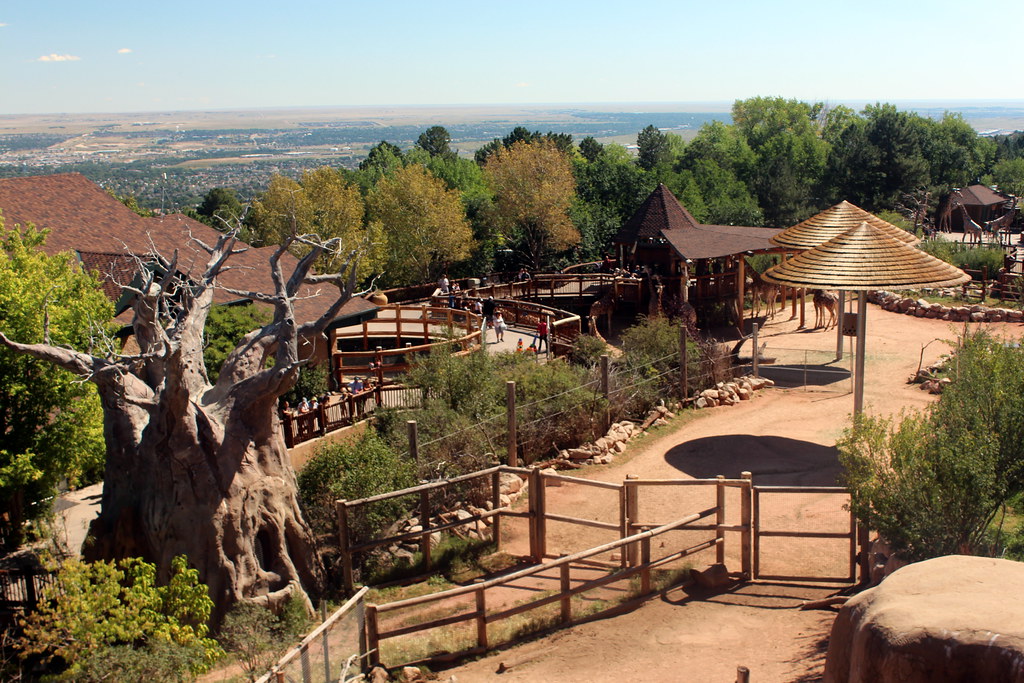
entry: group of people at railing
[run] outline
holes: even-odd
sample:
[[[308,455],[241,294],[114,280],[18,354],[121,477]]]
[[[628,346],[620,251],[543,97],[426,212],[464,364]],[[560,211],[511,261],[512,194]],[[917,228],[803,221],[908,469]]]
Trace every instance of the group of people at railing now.
[[[379,391],[384,382],[373,376],[365,377],[353,377],[350,381],[340,383],[339,390],[311,399],[305,398],[294,408],[287,401],[281,402],[280,415],[284,428],[286,445],[290,447],[367,418],[379,402]]]

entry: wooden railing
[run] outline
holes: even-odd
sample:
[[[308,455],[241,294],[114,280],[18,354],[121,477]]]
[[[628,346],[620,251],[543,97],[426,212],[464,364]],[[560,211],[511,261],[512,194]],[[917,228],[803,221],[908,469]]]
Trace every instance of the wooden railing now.
[[[38,603],[43,589],[56,581],[55,575],[43,569],[15,569],[11,570],[0,570],[0,609],[9,610],[22,610],[29,611],[34,609]]]
[[[305,413],[281,411],[281,418],[286,446],[290,448],[294,446],[369,418],[377,407],[394,408],[410,408],[422,406],[423,391],[421,388],[386,384],[375,386],[355,394],[348,393],[331,395],[326,403],[319,404],[316,409]]]

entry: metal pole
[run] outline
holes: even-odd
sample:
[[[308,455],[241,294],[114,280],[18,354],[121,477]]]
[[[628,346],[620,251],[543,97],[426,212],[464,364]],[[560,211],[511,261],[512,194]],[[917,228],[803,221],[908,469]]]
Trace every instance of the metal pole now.
[[[507,381],[506,385],[507,417],[507,464],[511,467],[518,467],[517,436],[516,401],[516,385],[515,381]]]
[[[759,326],[755,321],[752,325],[752,342],[753,346],[752,357],[752,373],[755,378],[759,378],[759,359],[758,336]]]
[[[839,361],[843,359],[844,353],[844,337],[843,332],[845,308],[845,291],[840,289],[839,294],[837,320],[837,333],[836,360]]]
[[[866,311],[867,295],[865,291],[861,291],[858,295],[857,328],[857,339],[855,363],[854,390],[854,417],[860,415],[863,409],[864,374],[866,331]]]

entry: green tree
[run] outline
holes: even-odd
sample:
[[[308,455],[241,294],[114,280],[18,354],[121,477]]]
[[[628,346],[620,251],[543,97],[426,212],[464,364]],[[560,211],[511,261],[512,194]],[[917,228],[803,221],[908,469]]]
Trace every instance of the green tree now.
[[[527,263],[536,268],[546,263],[550,253],[564,250],[579,242],[580,236],[569,218],[568,211],[575,194],[575,185],[568,157],[551,142],[542,141],[534,143],[518,142],[506,149],[499,150],[487,162],[485,173],[496,196],[494,214],[496,223],[508,243],[516,246]]]
[[[668,136],[653,125],[649,125],[637,134],[638,156],[637,163],[643,170],[652,171],[658,167],[668,165],[671,161],[671,151]]]
[[[448,266],[469,256],[473,238],[459,193],[446,188],[444,182],[436,178],[423,166],[414,164],[396,170],[389,176],[382,178],[367,198],[369,216],[383,226],[389,248],[388,260],[385,267],[387,281],[394,284],[406,284],[431,282]]]
[[[204,359],[210,381],[216,383],[221,367],[230,353],[251,330],[262,326],[273,318],[268,311],[258,308],[256,304],[249,302],[242,305],[216,305],[211,308],[204,331],[205,338]]]
[[[195,211],[205,223],[216,229],[223,230],[232,229],[237,226],[243,214],[243,207],[237,196],[237,192],[231,188],[216,187],[211,189],[204,195],[203,200]]]
[[[899,422],[883,418],[861,417],[837,444],[851,495],[851,506],[858,517],[913,561],[952,553],[977,554],[999,553],[1001,544],[991,538],[991,523],[1008,500],[1024,488],[1024,352],[981,332],[964,336],[949,364],[952,382],[946,387],[938,402],[920,414],[906,415]]]
[[[24,618],[20,648],[25,655],[40,655],[48,662],[61,661],[66,668],[65,676],[77,681],[76,673],[87,664],[87,660],[116,645],[135,645],[160,640],[186,648],[188,669],[193,675],[206,671],[223,652],[215,640],[209,638],[207,625],[213,604],[195,570],[188,568],[184,555],[173,559],[168,584],[156,586],[156,567],[137,558],[129,558],[115,562],[84,562],[79,559],[66,560],[58,566],[56,583],[45,587],[38,609]]]
[[[603,145],[591,136],[587,136],[580,142],[579,149],[582,156],[589,162],[593,163],[600,157],[603,151]]]
[[[70,373],[0,346],[0,506],[7,521],[0,528],[0,539],[8,548],[20,543],[24,521],[48,514],[44,501],[54,495],[58,483],[65,478],[72,486],[98,480],[103,468],[104,447],[100,404],[94,387],[77,381]],[[0,219],[0,329],[27,341],[41,341],[87,349],[112,330],[107,327],[114,310],[97,282],[81,270],[72,254],[47,255],[41,250],[46,236],[31,226],[7,230]]]
[[[450,149],[451,138],[449,133],[445,127],[437,125],[429,128],[418,137],[416,145],[427,152],[432,157],[450,157],[454,156],[454,152]]]
[[[370,189],[380,178],[385,176],[404,165],[405,161],[403,152],[398,146],[383,140],[370,148],[367,158],[361,161],[358,166],[359,172],[359,181],[364,191]]]
[[[820,182],[826,160],[827,145],[819,134],[818,115],[821,109],[800,101],[778,97],[757,97],[734,102],[732,115],[735,126],[755,155],[755,162],[750,181],[751,187],[757,196],[767,224],[778,227],[786,227],[800,221],[819,206],[814,198],[814,189]]]
[[[1000,190],[1006,192],[1019,196],[1024,195],[1024,158],[1018,158],[999,161],[993,166],[991,174],[991,181],[998,186]]]

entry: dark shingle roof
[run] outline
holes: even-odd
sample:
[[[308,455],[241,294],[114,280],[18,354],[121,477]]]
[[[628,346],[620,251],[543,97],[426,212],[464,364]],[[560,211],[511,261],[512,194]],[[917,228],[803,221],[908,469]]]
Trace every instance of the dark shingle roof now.
[[[697,222],[664,184],[659,185],[616,235],[612,242],[630,244],[645,239],[664,239],[677,253],[681,258],[690,259],[714,258],[752,251],[768,250],[774,248],[769,239],[780,231],[772,228],[737,226],[705,225]]]
[[[960,190],[963,204],[969,206],[973,205],[978,206],[989,206],[1001,204],[1008,201],[1009,197],[1001,193],[994,191],[986,185],[975,184]]]
[[[103,288],[115,282],[129,283],[132,278],[123,279],[132,254],[144,258],[156,252],[169,259],[176,249],[179,256],[178,269],[182,274],[199,273],[207,266],[208,254],[195,243],[195,238],[213,247],[221,234],[209,226],[180,214],[147,218],[139,216],[79,173],[4,179],[0,180],[0,211],[6,226],[34,224],[37,228],[50,230],[45,245],[46,252],[76,251],[86,269],[98,271],[107,282]],[[249,248],[245,252],[231,257],[228,270],[218,278],[220,285],[240,290],[273,292],[268,263],[273,247]],[[334,300],[337,291],[331,286],[315,287],[304,286],[295,305],[297,322],[302,323],[313,320]],[[338,313],[341,317],[377,308],[364,299],[353,299]],[[237,295],[219,290],[215,295],[215,302],[224,303],[240,300]],[[284,272],[289,273],[296,261],[290,254],[283,258]],[[245,243],[239,243],[236,248],[246,248]]]

